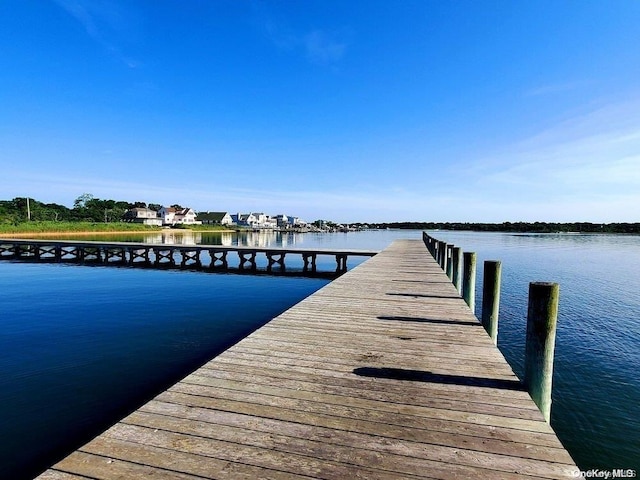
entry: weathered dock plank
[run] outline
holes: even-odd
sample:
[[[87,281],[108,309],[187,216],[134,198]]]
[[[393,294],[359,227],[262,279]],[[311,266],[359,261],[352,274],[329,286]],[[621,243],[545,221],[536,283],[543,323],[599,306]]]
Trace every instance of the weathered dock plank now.
[[[389,248],[307,298],[179,382],[44,473],[40,478],[213,478],[432,479],[485,478],[500,479],[572,478],[574,463],[505,360],[448,279],[420,241],[397,241]]]

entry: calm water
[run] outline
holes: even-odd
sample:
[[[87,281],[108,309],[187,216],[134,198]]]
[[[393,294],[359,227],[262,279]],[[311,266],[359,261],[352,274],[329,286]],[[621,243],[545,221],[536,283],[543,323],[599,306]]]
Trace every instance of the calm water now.
[[[157,270],[0,262],[0,478],[28,478],[167,386],[326,283],[317,279],[243,276]],[[478,301],[481,297],[483,259],[500,259],[503,263],[503,275],[499,346],[518,375],[522,374],[528,284],[531,280],[560,282],[561,294],[556,348],[552,424],[581,469],[640,468],[640,300],[640,237],[600,235],[521,235],[441,231],[430,234],[478,254]],[[229,234],[205,234],[108,237],[113,240],[193,244],[244,245],[364,249],[382,249],[397,238],[420,238],[421,231],[384,231],[341,234],[246,234],[240,237]]]

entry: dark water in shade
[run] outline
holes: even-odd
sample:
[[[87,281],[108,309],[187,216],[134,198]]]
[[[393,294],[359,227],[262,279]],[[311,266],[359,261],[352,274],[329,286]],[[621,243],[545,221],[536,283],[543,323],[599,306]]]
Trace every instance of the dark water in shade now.
[[[326,284],[326,280],[101,267],[2,262],[0,266],[0,478],[29,478],[112,423],[270,319]],[[553,281],[561,284],[551,424],[581,469],[640,468],[640,236],[600,235],[526,235],[437,231],[431,235],[478,253],[477,316],[481,313],[482,264],[485,259],[502,259],[503,269],[499,346],[518,375],[522,373],[528,286],[530,281]],[[386,231],[339,234],[284,234],[176,236],[150,239],[137,236],[109,240],[149,241],[185,244],[240,244],[302,248],[382,249],[397,238],[421,238],[421,231]]]
[[[242,276],[105,267],[25,264],[2,262],[0,266],[0,479],[31,478],[64,453],[81,445],[115,421],[255,329],[325,284],[324,280]]]

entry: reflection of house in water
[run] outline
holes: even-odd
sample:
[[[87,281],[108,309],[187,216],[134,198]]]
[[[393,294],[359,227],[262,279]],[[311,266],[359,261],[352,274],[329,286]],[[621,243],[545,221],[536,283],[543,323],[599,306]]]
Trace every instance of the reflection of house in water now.
[[[236,240],[235,245],[237,245],[237,236],[235,232],[220,232],[220,237],[221,242],[220,244],[224,246],[233,246],[234,244],[234,240]]]
[[[163,230],[162,232],[150,234],[146,234],[144,238],[144,242],[147,243],[162,245],[160,244],[175,245],[196,245],[201,243],[201,233],[188,230],[179,230],[175,231],[171,230]]]
[[[244,246],[270,248],[290,247],[304,243],[304,233],[283,232],[268,230],[237,232],[194,232],[190,230],[181,230],[165,229],[159,232],[151,232],[143,234],[143,242],[156,245],[200,245],[223,246],[227,247]]]
[[[161,232],[145,234],[143,241],[146,243],[160,245],[164,244],[171,245],[211,245],[234,246],[238,245],[237,237],[235,232],[194,232],[190,230],[164,230]]]
[[[275,231],[273,230],[266,229],[255,231],[239,232],[237,238],[236,236],[234,245],[243,245],[257,247],[267,247],[276,248],[293,246],[301,242],[302,244],[303,234],[299,233]]]

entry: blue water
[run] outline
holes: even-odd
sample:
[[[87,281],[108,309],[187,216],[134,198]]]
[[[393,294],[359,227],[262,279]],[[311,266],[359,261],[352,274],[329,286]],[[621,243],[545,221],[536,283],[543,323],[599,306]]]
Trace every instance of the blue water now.
[[[115,421],[255,329],[325,284],[325,280],[299,278],[259,277],[106,267],[86,267],[50,264],[21,264],[2,261],[0,269],[0,479],[31,478],[66,452],[78,447]]]
[[[19,264],[2,261],[0,269],[0,478],[29,478],[213,356],[326,283],[317,279],[232,275],[180,271],[43,264]],[[560,306],[557,337],[552,416],[551,423],[581,469],[640,468],[640,236],[602,235],[526,235],[437,231],[430,234],[478,254],[477,315],[481,314],[482,262],[487,259],[502,259],[503,269],[499,346],[518,375],[522,374],[528,285],[531,281],[552,281],[560,283]],[[241,244],[303,248],[383,249],[396,238],[421,238],[421,231],[382,231],[341,234],[313,234],[203,235],[154,239],[130,237],[129,241],[167,241],[173,243]]]

